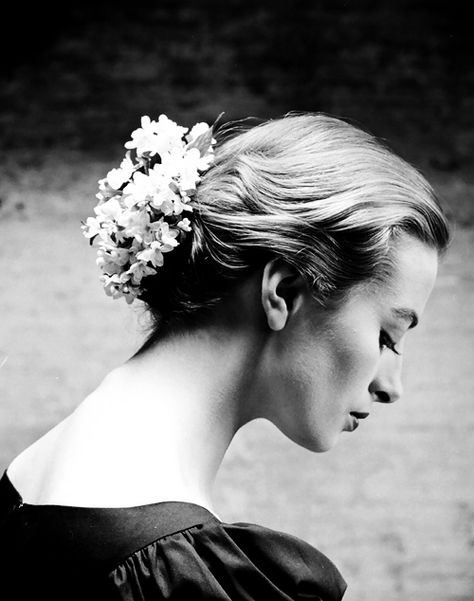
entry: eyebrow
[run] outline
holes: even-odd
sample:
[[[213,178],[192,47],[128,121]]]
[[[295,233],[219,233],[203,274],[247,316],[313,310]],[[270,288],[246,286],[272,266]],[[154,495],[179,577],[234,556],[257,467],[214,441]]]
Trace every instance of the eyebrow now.
[[[406,321],[410,322],[409,329],[415,328],[419,321],[416,312],[410,309],[404,308],[393,308],[392,313],[397,317]]]

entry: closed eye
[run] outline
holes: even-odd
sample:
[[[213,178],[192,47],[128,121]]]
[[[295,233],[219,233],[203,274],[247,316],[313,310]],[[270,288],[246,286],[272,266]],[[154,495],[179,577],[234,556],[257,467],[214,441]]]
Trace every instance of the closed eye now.
[[[396,348],[395,343],[388,333],[386,331],[382,330],[381,329],[379,340],[379,344],[380,350],[387,348],[391,351],[397,355],[401,355],[401,354]]]

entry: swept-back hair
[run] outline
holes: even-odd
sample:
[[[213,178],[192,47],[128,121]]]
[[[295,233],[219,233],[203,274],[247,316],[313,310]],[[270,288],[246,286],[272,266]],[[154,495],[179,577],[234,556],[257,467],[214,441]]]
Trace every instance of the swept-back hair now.
[[[143,299],[148,305],[157,326],[174,320],[193,321],[232,292],[232,285],[272,258],[279,257],[291,264],[306,280],[321,303],[343,294],[354,284],[386,275],[390,264],[390,252],[394,238],[405,232],[442,253],[449,243],[449,227],[432,188],[419,171],[398,156],[372,135],[340,119],[322,114],[291,114],[281,118],[267,121],[249,129],[234,128],[231,136],[226,129],[219,135],[214,164],[204,176],[198,188],[193,230],[189,240],[171,253],[159,274],[150,278]]]

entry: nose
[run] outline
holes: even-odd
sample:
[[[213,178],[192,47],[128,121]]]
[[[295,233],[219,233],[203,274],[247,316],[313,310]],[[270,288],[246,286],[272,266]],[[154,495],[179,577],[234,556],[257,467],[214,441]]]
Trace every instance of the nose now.
[[[390,359],[380,364],[379,370],[369,386],[369,391],[376,402],[389,403],[396,402],[402,395],[403,391],[401,379],[401,362],[400,357],[391,357]]]

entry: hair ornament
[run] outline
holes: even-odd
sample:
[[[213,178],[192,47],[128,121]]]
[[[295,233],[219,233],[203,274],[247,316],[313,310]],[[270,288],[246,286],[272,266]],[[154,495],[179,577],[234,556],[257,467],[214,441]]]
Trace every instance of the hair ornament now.
[[[213,130],[218,120],[211,127],[202,122],[196,124],[190,129],[178,125],[163,114],[155,122],[145,115],[141,119],[141,127],[132,132],[130,141],[125,143],[126,153],[118,168],[111,169],[105,178],[99,181],[98,203],[94,209],[95,216],[87,218],[82,226],[83,234],[98,246],[96,262],[102,273],[100,277],[107,295],[117,298],[124,297],[129,304],[143,293],[141,282],[147,276],[155,275],[164,262],[164,255],[178,246],[192,230],[193,199],[202,174],[211,167],[214,157],[214,145]]]

